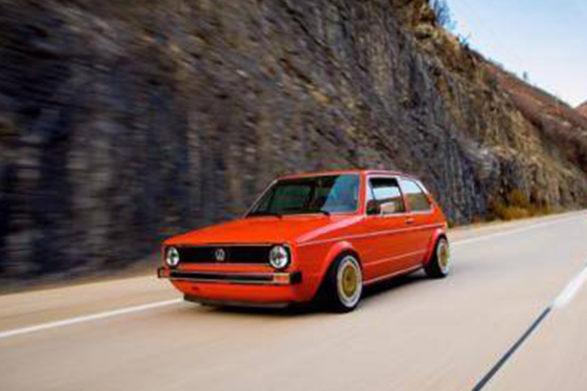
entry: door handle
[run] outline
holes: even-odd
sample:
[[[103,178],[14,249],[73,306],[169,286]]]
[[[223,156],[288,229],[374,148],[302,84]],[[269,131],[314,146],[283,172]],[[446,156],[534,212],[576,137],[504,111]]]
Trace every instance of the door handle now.
[[[412,218],[409,218],[405,220],[405,224],[412,224],[416,221]]]

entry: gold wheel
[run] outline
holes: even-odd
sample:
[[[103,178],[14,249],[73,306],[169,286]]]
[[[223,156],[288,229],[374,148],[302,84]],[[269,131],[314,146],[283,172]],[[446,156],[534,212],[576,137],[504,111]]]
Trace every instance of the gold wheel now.
[[[346,265],[343,271],[342,280],[342,289],[347,297],[351,297],[357,288],[357,274],[354,268],[350,265]]]
[[[345,307],[350,308],[354,307],[360,299],[362,288],[362,275],[359,263],[353,256],[347,255],[340,262],[337,272],[337,289],[339,300]]]
[[[450,249],[448,243],[445,239],[441,239],[438,244],[437,251],[437,255],[438,265],[443,274],[447,274],[450,269]]]

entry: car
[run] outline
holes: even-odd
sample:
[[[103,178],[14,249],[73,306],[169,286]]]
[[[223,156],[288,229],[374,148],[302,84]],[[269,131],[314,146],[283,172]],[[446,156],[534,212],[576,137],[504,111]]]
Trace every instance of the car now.
[[[172,237],[164,241],[162,248],[163,266],[157,269],[157,277],[167,279],[184,295],[185,300],[207,304],[285,307],[291,304],[308,303],[318,298],[336,312],[349,312],[358,306],[364,287],[389,278],[423,269],[429,277],[443,278],[450,272],[451,264],[446,220],[441,209],[420,181],[408,174],[376,170],[342,170],[286,176],[275,179],[243,216],[237,219]]]

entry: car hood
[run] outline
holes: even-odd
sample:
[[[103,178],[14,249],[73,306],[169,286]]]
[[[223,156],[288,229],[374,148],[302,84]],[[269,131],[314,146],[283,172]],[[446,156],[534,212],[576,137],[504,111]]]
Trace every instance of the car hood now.
[[[287,242],[297,244],[312,240],[333,230],[341,228],[359,220],[361,216],[351,215],[292,215],[283,217],[267,216],[262,216],[240,219],[225,223],[215,225],[170,238],[166,241],[164,245],[195,245],[229,243],[233,244],[242,243],[283,243]]]

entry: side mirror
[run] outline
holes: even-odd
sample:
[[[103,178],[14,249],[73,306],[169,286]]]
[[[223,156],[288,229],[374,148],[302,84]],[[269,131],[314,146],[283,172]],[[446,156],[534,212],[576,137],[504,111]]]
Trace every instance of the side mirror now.
[[[367,215],[378,215],[381,213],[381,209],[379,203],[375,200],[370,200],[369,202],[368,200],[366,211]]]

